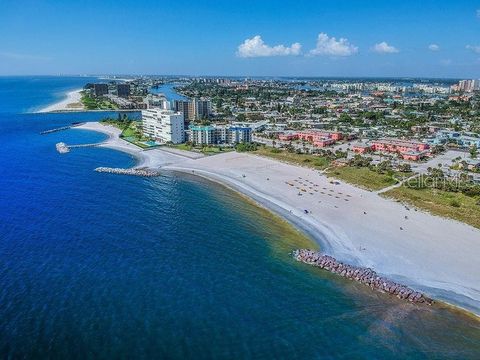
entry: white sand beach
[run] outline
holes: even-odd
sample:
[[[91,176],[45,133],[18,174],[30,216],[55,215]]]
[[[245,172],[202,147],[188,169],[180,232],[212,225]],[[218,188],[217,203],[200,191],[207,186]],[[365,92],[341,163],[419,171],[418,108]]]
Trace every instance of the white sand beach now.
[[[232,152],[195,159],[159,149],[144,151],[118,138],[119,130],[96,123],[89,123],[79,128],[105,132],[111,136],[104,146],[127,152],[139,158],[139,165],[184,172],[204,177],[228,186],[250,197],[263,206],[281,215],[313,237],[324,252],[350,264],[370,267],[382,275],[439,299],[480,314],[480,230],[459,222],[431,215],[422,211],[408,208],[404,205],[342,182],[336,184],[316,170],[295,166],[249,154]]]
[[[174,152],[155,149],[145,151],[141,148],[133,144],[119,138],[121,130],[113,126],[101,124],[97,122],[89,122],[73,128],[101,132],[109,136],[110,137],[99,146],[113,149],[127,153],[134,156],[137,160],[136,168],[147,167],[155,169],[171,164],[178,164],[189,159],[189,157],[180,155]]]
[[[85,109],[84,108],[81,102],[81,93],[82,89],[77,89],[66,93],[66,98],[58,102],[43,108],[37,111],[38,113],[55,112],[60,112],[77,111]]]

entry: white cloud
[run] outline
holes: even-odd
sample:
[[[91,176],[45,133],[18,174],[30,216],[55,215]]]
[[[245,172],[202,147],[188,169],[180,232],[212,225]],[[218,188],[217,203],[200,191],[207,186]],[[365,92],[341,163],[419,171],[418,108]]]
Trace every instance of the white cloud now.
[[[387,54],[398,53],[399,51],[398,49],[393,46],[389,45],[387,42],[383,41],[383,42],[375,44],[372,49],[373,51],[378,53],[381,54]]]
[[[264,42],[259,34],[250,39],[246,39],[243,43],[238,46],[237,56],[245,58],[256,57],[286,56],[289,55],[299,55],[301,51],[301,43],[294,43],[289,47],[282,45],[270,46],[264,43]]]
[[[466,48],[467,49],[475,53],[480,54],[480,45],[467,45]]]
[[[448,66],[452,64],[452,60],[450,59],[442,59],[440,62],[440,64],[444,66]]]
[[[434,51],[439,51],[440,49],[439,45],[435,44],[430,44],[428,47],[429,50]]]
[[[317,48],[310,50],[309,54],[312,55],[342,56],[350,56],[358,52],[358,47],[351,44],[349,42],[346,38],[339,38],[338,40],[334,37],[330,37],[325,33],[321,33],[318,35],[316,47]]]

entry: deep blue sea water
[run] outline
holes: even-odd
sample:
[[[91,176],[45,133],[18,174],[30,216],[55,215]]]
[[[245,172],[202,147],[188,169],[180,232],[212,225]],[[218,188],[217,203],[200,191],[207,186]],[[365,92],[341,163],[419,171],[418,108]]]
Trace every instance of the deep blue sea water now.
[[[49,114],[24,114],[25,110],[40,107],[58,99],[61,92],[79,87],[91,79],[79,78],[26,77],[22,78],[0,78],[0,358],[241,358],[446,359],[480,359],[480,322],[444,308],[417,307],[368,290],[361,286],[292,260],[287,253],[298,246],[310,246],[309,241],[273,216],[218,185],[193,177],[171,173],[152,179],[97,173],[92,170],[98,166],[131,166],[135,161],[128,154],[97,148],[76,149],[67,154],[56,153],[55,144],[60,141],[70,144],[100,141],[104,135],[80,130],[72,130],[39,136],[40,131],[79,121],[100,119],[106,113]]]

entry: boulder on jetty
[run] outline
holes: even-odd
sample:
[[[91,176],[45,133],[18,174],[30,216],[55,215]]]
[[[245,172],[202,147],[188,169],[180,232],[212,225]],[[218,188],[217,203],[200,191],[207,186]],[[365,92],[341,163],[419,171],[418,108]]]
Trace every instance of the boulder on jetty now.
[[[393,295],[400,299],[409,301],[414,303],[433,304],[433,300],[423,294],[408,287],[379,276],[375,271],[369,268],[364,268],[348,265],[338,261],[334,258],[327,255],[323,255],[319,252],[306,249],[301,249],[293,251],[293,257],[298,261],[321,268],[349,279],[366,285],[373,289]]]
[[[95,169],[95,171],[100,172],[125,175],[130,175],[146,177],[155,177],[160,175],[161,174],[157,171],[146,168],[132,168],[128,169],[120,168],[99,167]]]

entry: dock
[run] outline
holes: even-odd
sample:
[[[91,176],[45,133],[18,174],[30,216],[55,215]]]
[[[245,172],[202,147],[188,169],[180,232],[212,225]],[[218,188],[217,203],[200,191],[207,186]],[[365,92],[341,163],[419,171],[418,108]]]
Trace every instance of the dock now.
[[[67,145],[66,143],[62,142],[56,144],[56,148],[59,153],[68,153],[72,149],[78,148],[95,147],[99,146],[103,144],[103,142],[99,143],[80,144],[76,145]]]
[[[61,142],[56,144],[56,150],[60,153],[68,153],[70,150],[68,146],[63,142]]]

